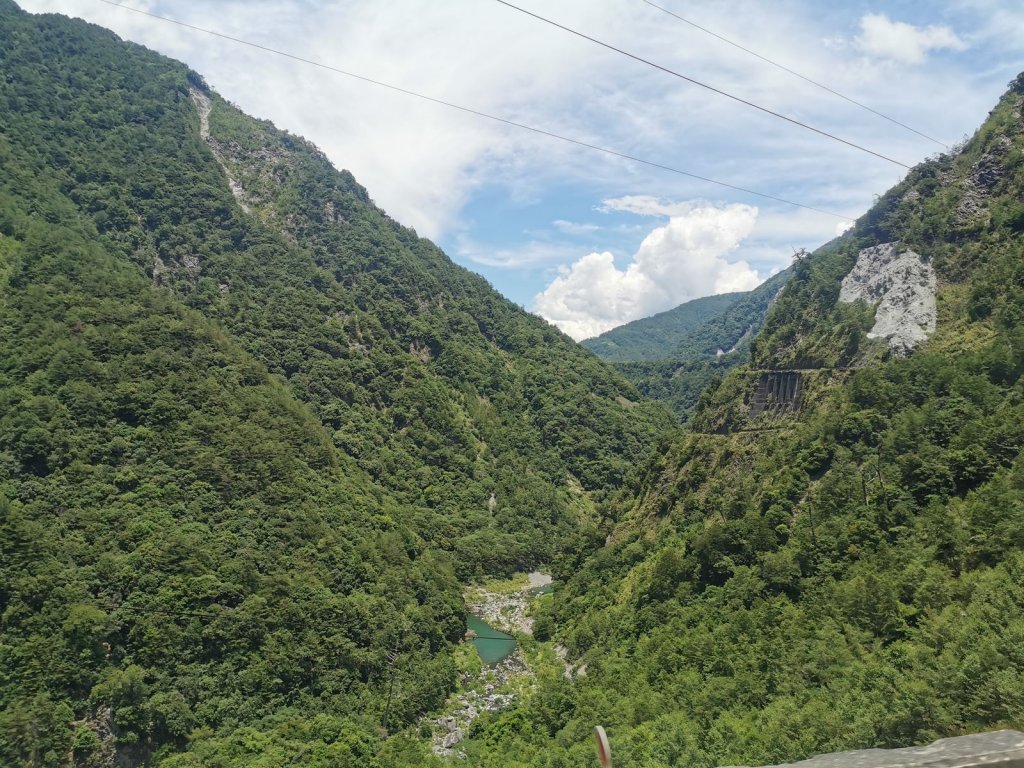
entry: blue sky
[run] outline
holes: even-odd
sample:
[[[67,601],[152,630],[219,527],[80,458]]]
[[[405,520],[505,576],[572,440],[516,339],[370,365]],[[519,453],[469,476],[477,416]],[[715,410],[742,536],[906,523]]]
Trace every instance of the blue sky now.
[[[337,166],[351,170],[385,211],[441,245],[455,261],[483,274],[500,292],[580,339],[709,293],[748,288],[788,264],[795,248],[812,249],[836,235],[839,219],[786,206],[594,152],[450,110],[89,0],[18,0],[26,10],[65,12],[107,26],[122,36],[188,62],[220,93],[250,113],[315,141]],[[749,109],[524,16],[491,0],[304,0],[130,0],[130,4],[531,125],[726,182],[855,217],[906,172],[901,168]],[[833,2],[802,0],[659,0],[659,4],[946,142],[954,143],[973,131],[1024,63],[1024,5],[996,0],[951,0],[947,2]],[[638,0],[520,0],[524,7],[698,79],[912,165],[941,148],[691,28]]]

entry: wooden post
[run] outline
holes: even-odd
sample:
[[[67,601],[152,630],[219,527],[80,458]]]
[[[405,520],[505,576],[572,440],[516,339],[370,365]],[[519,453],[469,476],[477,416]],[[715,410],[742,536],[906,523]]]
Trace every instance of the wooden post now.
[[[595,727],[595,737],[597,748],[598,757],[602,768],[612,768],[612,763],[610,747],[606,732],[602,726],[599,725]]]

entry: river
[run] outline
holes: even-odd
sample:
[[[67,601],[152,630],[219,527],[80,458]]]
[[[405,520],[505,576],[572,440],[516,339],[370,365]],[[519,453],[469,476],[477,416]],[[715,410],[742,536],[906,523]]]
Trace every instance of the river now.
[[[481,659],[486,665],[493,666],[514,652],[516,645],[516,641],[513,636],[492,627],[470,612],[466,616],[468,629],[478,635],[471,640]]]
[[[494,592],[483,589],[475,589],[473,599],[467,601],[467,627],[479,636],[471,640],[485,665],[493,666],[515,651],[516,644],[515,637],[495,627],[500,626],[507,630],[531,634],[532,622],[528,615],[528,606],[531,599],[539,595],[549,593],[553,588],[551,575],[538,571],[527,574],[527,584],[506,592]]]
[[[550,575],[535,570],[524,579],[520,576],[512,582],[492,582],[486,586],[471,586],[466,589],[467,628],[477,634],[471,641],[484,666],[477,678],[461,680],[462,688],[449,702],[444,711],[433,716],[430,721],[433,754],[445,758],[465,756],[458,748],[467,729],[481,712],[498,712],[512,706],[517,696],[516,684],[532,674],[513,636],[508,632],[496,629],[495,624],[516,633],[531,634],[532,622],[529,616],[529,604],[532,599],[553,589]]]

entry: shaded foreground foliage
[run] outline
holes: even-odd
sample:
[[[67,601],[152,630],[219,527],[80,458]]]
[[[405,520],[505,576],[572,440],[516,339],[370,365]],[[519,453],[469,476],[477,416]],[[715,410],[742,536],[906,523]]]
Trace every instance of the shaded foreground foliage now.
[[[152,287],[89,240],[73,213],[56,206],[40,218],[18,215],[19,201],[1,197],[0,250],[3,296],[0,306],[0,456],[4,479],[0,486],[0,604],[3,608],[0,750],[4,764],[61,765],[72,749],[84,764],[104,748],[97,735],[113,727],[118,747],[137,761],[183,745],[206,727],[229,729],[279,715],[283,708],[305,718],[326,710],[334,714],[325,727],[353,731],[370,749],[382,711],[387,651],[400,642],[416,688],[407,687],[393,713],[399,723],[440,702],[455,680],[447,648],[464,630],[460,589],[451,564],[395,519],[395,503],[334,448],[313,415],[212,324]]]

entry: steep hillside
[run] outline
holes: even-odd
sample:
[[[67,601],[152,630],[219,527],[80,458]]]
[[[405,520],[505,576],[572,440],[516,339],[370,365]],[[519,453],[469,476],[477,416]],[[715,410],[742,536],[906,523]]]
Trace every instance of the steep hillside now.
[[[217,327],[104,250],[95,231],[21,155],[4,142],[0,154],[0,413],[0,764],[62,766],[72,752],[80,765],[140,764],[217,732],[236,735],[239,726],[270,733],[318,718],[320,731],[304,733],[308,749],[325,748],[325,733],[340,730],[353,738],[333,750],[358,762],[371,754],[385,703],[389,651],[400,646],[411,680],[393,707],[393,723],[408,723],[424,708],[437,705],[456,681],[448,648],[464,631],[460,588],[448,559],[433,552],[401,519],[409,514],[336,448],[314,414]]]
[[[549,558],[591,524],[592,505],[641,458],[666,416],[639,400],[636,390],[546,323],[506,302],[480,278],[454,265],[436,247],[389,219],[347,172],[339,172],[310,144],[244,115],[218,97],[182,65],[120,41],[106,31],[57,17],[28,17],[3,0],[2,59],[6,78],[0,89],[4,141],[59,186],[63,196],[94,223],[104,248],[219,326],[315,413],[336,446],[410,509],[408,522],[431,543],[455,553],[461,574],[505,571]]]
[[[543,753],[549,765],[591,765],[590,729],[599,722],[609,730],[617,765],[759,765],[848,748],[926,743],[936,737],[1024,724],[1024,283],[1024,75],[1020,76],[967,145],[915,168],[844,236],[800,260],[753,345],[751,361],[704,394],[691,431],[666,438],[657,456],[619,498],[607,545],[565,575],[567,584],[536,620],[541,637],[551,633],[565,648],[576,677],[551,676],[528,707],[480,722],[467,753],[479,765],[531,764],[527,755]]]
[[[717,355],[719,350],[728,355],[745,351],[748,344],[761,330],[773,301],[777,298],[793,272],[789,268],[771,277],[755,289],[745,294],[716,318],[710,319],[700,327],[694,329],[680,338],[666,358],[687,361],[702,356],[709,357]]]
[[[662,402],[684,423],[691,417],[701,394],[711,383],[748,359],[750,344],[763,325],[772,302],[779,294],[792,272],[787,269],[774,276],[753,291],[695,300],[661,315],[629,324],[583,344],[603,358],[610,361],[623,376],[633,382],[644,396]],[[698,321],[690,323],[716,305],[715,300],[733,297],[718,312],[712,311]],[[670,322],[662,322],[662,316],[670,316]]]
[[[450,648],[465,629],[459,580],[544,562],[597,539],[598,505],[645,453],[668,414],[638,401],[637,390],[554,328],[505,301],[480,278],[452,264],[436,247],[386,217],[348,173],[336,171],[312,145],[236,111],[181,64],[121,41],[105,30],[58,16],[31,16],[0,0],[0,630],[0,765],[34,765],[392,765],[403,748],[381,728],[404,729],[443,700],[456,683]]]
[[[670,310],[622,325],[593,338],[582,341],[581,345],[608,361],[615,362],[663,360],[673,354],[677,345],[692,333],[717,319],[724,311],[748,294],[743,292],[714,295],[692,300]]]

